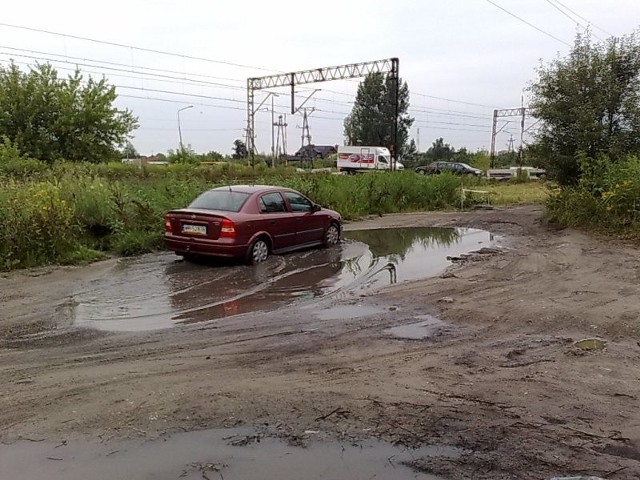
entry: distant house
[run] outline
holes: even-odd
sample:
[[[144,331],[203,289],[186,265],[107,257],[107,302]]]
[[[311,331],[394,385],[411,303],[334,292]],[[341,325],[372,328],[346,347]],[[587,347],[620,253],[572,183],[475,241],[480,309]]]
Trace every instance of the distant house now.
[[[300,149],[295,153],[295,157],[298,157],[302,159],[322,159],[326,158],[331,155],[337,153],[337,146],[315,145],[306,145]]]

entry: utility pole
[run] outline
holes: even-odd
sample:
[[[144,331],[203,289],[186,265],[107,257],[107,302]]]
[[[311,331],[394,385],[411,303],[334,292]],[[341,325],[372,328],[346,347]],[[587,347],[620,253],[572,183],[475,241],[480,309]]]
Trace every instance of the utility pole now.
[[[178,123],[179,139],[180,150],[181,154],[184,151],[182,135],[181,129],[180,116],[180,112],[187,109],[193,108],[193,105],[190,105],[177,110],[177,116]]]
[[[262,107],[269,97],[275,94],[271,92],[266,92],[267,95],[258,106],[259,107],[254,108],[254,93],[252,89],[247,90],[248,97],[247,106],[248,112],[246,134],[246,143],[250,159],[251,166],[255,168],[255,114]]]
[[[310,132],[310,128],[308,119],[309,115],[315,111],[315,107],[309,109],[307,108],[303,108],[303,120],[301,140],[301,148],[304,148],[305,144],[305,138],[307,141],[306,145],[311,145],[311,140],[312,138]]]
[[[271,144],[272,164],[272,169],[275,165],[275,122],[274,99],[274,95],[272,95],[271,98],[271,104],[272,102],[271,109]]]
[[[509,140],[507,143],[508,148],[508,152],[511,153],[514,151],[514,140],[513,135],[512,133]]]
[[[398,133],[399,99],[400,80],[399,73],[399,61],[397,58],[392,61],[391,75],[395,78],[394,86],[395,85],[395,102],[393,125],[393,144],[392,165],[392,170],[396,170],[396,164],[397,166],[399,148],[398,141]]]
[[[286,155],[287,149],[286,127],[289,125],[286,122],[286,115],[278,115],[278,122],[273,125],[277,127],[277,135],[275,151],[275,155],[279,157],[282,155]],[[282,145],[282,151],[280,148]]]
[[[525,116],[524,99],[522,95],[521,100],[521,116],[522,114],[521,121],[520,141],[519,162],[519,166],[522,167],[523,163],[523,141],[525,126]]]

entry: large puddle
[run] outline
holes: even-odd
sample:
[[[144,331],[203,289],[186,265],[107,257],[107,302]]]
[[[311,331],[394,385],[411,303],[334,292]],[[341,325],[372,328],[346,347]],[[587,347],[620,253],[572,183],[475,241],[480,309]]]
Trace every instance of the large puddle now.
[[[292,446],[273,438],[261,438],[251,431],[218,429],[177,434],[150,441],[131,440],[119,441],[61,441],[56,443],[35,439],[2,445],[0,452],[0,471],[3,479],[46,480],[111,480],[116,479],[139,480],[196,480],[321,480],[410,479],[435,480],[439,477],[413,471],[403,463],[419,458],[432,456],[457,458],[466,452],[450,447],[429,446],[416,449],[407,449],[380,442],[370,441],[354,443],[318,442],[310,438],[305,447]],[[313,437],[317,432],[311,432],[307,437]]]
[[[241,265],[216,265],[210,262],[195,264],[177,260],[172,254],[150,255],[139,258],[122,260],[109,274],[81,287],[68,303],[76,325],[111,331],[139,331],[168,328],[179,324],[206,321],[249,312],[276,309],[294,302],[302,303],[331,295],[349,297],[373,291],[389,284],[426,278],[440,274],[450,263],[447,257],[454,257],[495,244],[496,240],[492,234],[482,230],[445,228],[399,228],[345,232],[342,245],[328,249],[319,249],[272,257],[264,264],[252,267]]]

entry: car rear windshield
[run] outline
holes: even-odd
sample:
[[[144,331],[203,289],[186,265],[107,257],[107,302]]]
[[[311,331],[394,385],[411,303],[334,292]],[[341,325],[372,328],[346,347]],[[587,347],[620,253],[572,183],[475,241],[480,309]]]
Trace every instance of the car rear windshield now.
[[[188,208],[225,211],[236,212],[240,211],[250,194],[246,193],[227,190],[211,190],[202,194],[193,201]]]

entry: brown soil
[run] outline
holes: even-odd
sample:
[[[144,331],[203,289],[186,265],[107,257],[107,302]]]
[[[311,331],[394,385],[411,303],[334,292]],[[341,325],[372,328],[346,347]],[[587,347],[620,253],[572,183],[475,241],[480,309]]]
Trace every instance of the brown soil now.
[[[292,310],[251,314],[153,332],[136,334],[110,334],[70,327],[68,296],[74,284],[98,278],[113,261],[80,268],[62,268],[12,273],[0,278],[0,440],[84,437],[155,437],[165,432],[243,425],[256,426],[295,442],[304,440],[307,429],[348,440],[375,437],[408,445],[441,444],[466,449],[460,458],[434,457],[414,461],[413,468],[451,478],[549,478],[555,475],[594,475],[605,478],[624,479],[640,478],[640,341],[640,254],[635,246],[547,225],[539,208],[528,206],[461,213],[433,213],[387,216],[350,224],[350,229],[410,226],[464,226],[481,228],[504,236],[506,250],[475,255],[456,263],[442,276],[413,283],[402,283],[359,299],[363,305],[377,306],[386,313],[324,321],[310,318],[309,311]],[[400,340],[384,332],[390,327],[414,322],[423,314],[433,314],[453,326],[430,340]],[[598,338],[608,342],[603,350],[580,350],[573,343],[586,338]]]

